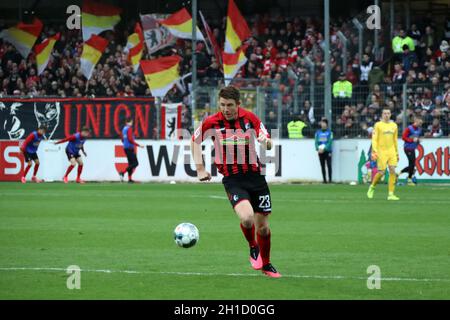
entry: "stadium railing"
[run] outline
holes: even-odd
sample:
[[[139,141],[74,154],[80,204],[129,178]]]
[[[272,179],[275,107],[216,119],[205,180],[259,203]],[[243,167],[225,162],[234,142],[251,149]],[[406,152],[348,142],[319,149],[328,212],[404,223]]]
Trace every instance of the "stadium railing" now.
[[[399,133],[409,124],[415,114],[420,114],[424,119],[423,128],[425,132],[435,118],[440,120],[444,138],[450,135],[449,112],[444,100],[441,105],[435,103],[442,101],[449,84],[390,84],[384,83],[371,86],[354,84],[351,97],[343,99],[339,98],[332,98],[332,121],[330,125],[336,138],[365,138],[369,137],[374,124],[379,120],[382,108],[388,106],[391,110],[393,119],[399,125]],[[262,79],[249,79],[235,78],[231,83],[240,88],[242,105],[256,114],[262,119],[268,129],[279,129],[282,138],[288,138],[287,125],[291,120],[300,120],[305,122],[306,126],[303,132],[305,138],[312,138],[319,127],[319,122],[324,116],[324,85],[304,85],[296,81],[294,85],[283,85],[278,81]],[[222,79],[213,79],[219,85],[202,85],[197,88],[195,109],[182,116],[187,117],[182,126],[192,132],[205,117],[217,111],[218,101],[218,93]],[[160,108],[150,108],[152,127],[156,127],[149,137],[158,139],[162,126]],[[0,103],[18,99],[29,104],[35,99],[39,100],[43,97],[0,96]],[[45,97],[44,102],[65,100],[72,98],[50,97]],[[33,110],[29,110],[33,120],[38,114]],[[49,105],[41,102],[44,112]],[[117,100],[126,100],[126,97],[118,97]],[[80,98],[85,101],[93,98]],[[32,105],[29,109],[37,109]],[[105,99],[100,96],[95,99]],[[129,100],[140,99],[135,97]],[[183,101],[170,101],[177,103]],[[184,99],[185,103],[190,100]],[[188,109],[192,107],[188,104]]]
[[[424,119],[424,132],[434,119],[439,119],[445,137],[450,134],[448,125],[449,117],[449,111],[445,104],[436,105],[437,100],[442,101],[446,88],[446,84],[392,84],[382,83],[370,87],[366,85],[354,85],[351,98],[332,98],[332,121],[331,126],[336,138],[364,138],[369,137],[374,124],[380,118],[382,109],[387,106],[391,109],[392,119],[398,124],[400,133],[412,120],[414,114],[421,115]],[[302,86],[293,93],[293,105],[283,108],[284,118],[282,125],[286,127],[291,118],[300,117],[314,129],[304,132],[306,137],[312,137],[319,124],[320,119],[324,116],[324,85],[314,85],[313,91],[310,86]]]

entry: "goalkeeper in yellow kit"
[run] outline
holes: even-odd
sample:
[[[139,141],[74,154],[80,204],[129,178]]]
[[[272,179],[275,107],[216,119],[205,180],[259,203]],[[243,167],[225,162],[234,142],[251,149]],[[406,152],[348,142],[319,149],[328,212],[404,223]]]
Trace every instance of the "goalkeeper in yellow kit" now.
[[[398,149],[398,128],[396,123],[390,120],[391,114],[391,110],[386,108],[382,110],[382,120],[375,124],[372,136],[372,160],[377,161],[377,167],[378,171],[373,180],[366,195],[369,199],[373,198],[375,187],[384,175],[387,167],[389,168],[389,188],[388,200],[400,200],[394,193],[396,178],[396,174],[395,169],[398,163],[399,158]]]

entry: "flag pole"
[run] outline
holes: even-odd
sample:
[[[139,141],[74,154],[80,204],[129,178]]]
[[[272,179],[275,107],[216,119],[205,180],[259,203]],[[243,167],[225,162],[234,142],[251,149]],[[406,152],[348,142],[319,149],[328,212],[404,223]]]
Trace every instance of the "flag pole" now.
[[[332,106],[331,93],[332,89],[331,84],[331,77],[330,54],[330,32],[329,0],[324,0],[324,24],[325,44],[324,48],[325,54],[324,58],[325,62],[325,76],[324,83],[325,81],[324,91],[325,89],[324,96],[324,110],[325,114],[324,115],[327,119],[329,124],[329,128],[332,129]]]
[[[162,123],[161,118],[161,106],[162,98],[158,96],[156,98],[155,96],[156,123],[157,130],[157,134],[155,138],[156,140],[165,139],[165,137],[161,137],[162,127],[166,123],[162,124]]]
[[[191,96],[191,101],[192,123],[194,125],[195,112],[196,108],[196,98],[197,76],[197,60],[196,53],[197,37],[196,33],[197,29],[197,0],[192,0],[192,74],[191,81],[192,79]]]

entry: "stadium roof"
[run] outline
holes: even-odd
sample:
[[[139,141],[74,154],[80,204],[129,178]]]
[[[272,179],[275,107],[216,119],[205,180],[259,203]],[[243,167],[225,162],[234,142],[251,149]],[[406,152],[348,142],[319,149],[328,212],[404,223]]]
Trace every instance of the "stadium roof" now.
[[[73,4],[81,6],[83,0],[1,0],[0,5],[0,24],[16,21],[21,17],[26,18],[27,14],[34,13],[42,19],[49,21],[63,21],[67,18],[66,8]],[[246,15],[256,13],[270,13],[274,15],[280,14],[284,16],[305,16],[309,15],[316,16],[322,16],[323,1],[311,0],[235,0],[242,13]],[[184,6],[190,8],[191,0],[96,0],[116,5],[122,8],[125,16],[135,17],[140,13],[171,13],[180,9]],[[446,15],[449,9],[448,0],[393,0],[398,12],[405,12],[405,5],[409,4],[412,11],[421,14],[426,13]],[[330,15],[335,16],[355,16],[365,11],[366,6],[373,4],[373,0],[346,0],[346,5],[342,6],[340,1],[330,1]],[[226,11],[228,0],[198,0],[198,8],[209,17],[219,19],[226,15]],[[389,4],[391,0],[380,0],[380,4]]]

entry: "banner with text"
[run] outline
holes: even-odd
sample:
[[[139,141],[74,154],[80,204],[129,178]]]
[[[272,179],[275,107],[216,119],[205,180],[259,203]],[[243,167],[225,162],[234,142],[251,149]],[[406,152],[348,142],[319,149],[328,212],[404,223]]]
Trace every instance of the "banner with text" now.
[[[195,169],[190,150],[190,140],[142,140],[138,141],[146,148],[137,150],[139,165],[133,176],[136,180],[145,181],[176,181],[197,182]],[[275,141],[274,148],[266,153],[260,152],[261,163],[266,163],[265,167],[267,180],[273,182],[285,182],[296,180],[320,182],[322,180],[318,154],[315,150],[314,139],[304,140],[281,140]],[[89,140],[84,144],[88,156],[83,158],[85,164],[82,178],[88,181],[119,181],[118,172],[125,170],[127,160],[120,139],[114,140]],[[450,182],[450,139],[424,139],[417,153],[417,175],[418,181]],[[333,179],[337,182],[357,181],[362,166],[358,166],[361,161],[361,154],[366,154],[370,144],[370,140],[344,139],[335,141],[333,148]],[[68,164],[67,158],[64,151],[65,145],[55,145],[48,141],[43,141],[39,147],[38,154],[41,163],[38,177],[48,181],[61,181]],[[19,149],[21,141],[0,141],[0,181],[19,181],[24,168],[24,160]],[[204,145],[205,165],[207,170],[211,172],[214,182],[220,182],[222,177],[212,163],[214,156],[214,149],[209,139]],[[407,165],[406,155],[400,154],[399,170]],[[74,181],[76,174],[75,169],[69,177]]]
[[[13,98],[0,98],[0,139],[15,140],[25,139],[25,137],[43,123],[49,128],[46,134],[46,139],[58,139],[66,137],[75,132],[80,130],[82,126],[89,126],[92,131],[92,138],[103,139],[117,138],[121,135],[121,131],[126,117],[132,117],[134,121],[134,132],[137,138],[152,139],[156,137],[156,112],[153,98],[95,98],[91,99],[79,98],[62,98],[58,99],[52,98],[27,99]]]

